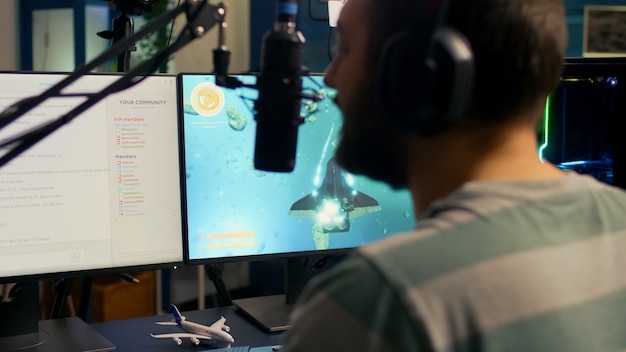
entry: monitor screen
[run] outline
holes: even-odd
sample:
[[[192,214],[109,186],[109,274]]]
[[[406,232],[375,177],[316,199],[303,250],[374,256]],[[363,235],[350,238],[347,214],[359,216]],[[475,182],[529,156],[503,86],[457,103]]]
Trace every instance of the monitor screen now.
[[[606,183],[622,187],[626,186],[624,179],[623,160],[624,140],[620,136],[626,115],[626,60],[615,58],[576,58],[578,59],[567,59],[559,87],[548,97],[544,122],[541,126],[539,134],[539,150],[540,158],[551,162],[563,169],[590,175]]]
[[[153,266],[170,267],[183,261],[181,202],[176,97],[176,80],[174,76],[150,76],[131,88],[107,97],[66,125],[0,169],[0,282],[22,281],[30,278],[71,276],[81,272],[108,271]],[[7,106],[23,98],[37,95],[64,78],[65,74],[39,73],[7,73],[0,73],[0,109],[5,110]],[[16,135],[45,121],[58,118],[86,99],[80,96],[49,99],[0,131],[0,140]],[[119,78],[112,74],[85,75],[62,93],[96,92]]]
[[[180,74],[179,78],[180,106],[183,110],[186,193],[186,207],[188,259],[191,263],[237,260],[308,254],[325,251],[343,251],[379,240],[397,232],[413,229],[415,224],[409,191],[396,191],[382,183],[350,174],[338,166],[334,159],[342,120],[340,112],[332,100],[336,92],[323,86],[323,76],[303,77],[303,92],[316,92],[325,98],[317,102],[303,100],[301,113],[305,122],[299,129],[295,170],[290,173],[275,173],[256,170],[253,165],[255,135],[254,102],[258,95],[257,91],[249,88],[228,89],[215,86],[215,76],[199,74]],[[255,84],[257,76],[251,75],[235,76],[246,84]]]

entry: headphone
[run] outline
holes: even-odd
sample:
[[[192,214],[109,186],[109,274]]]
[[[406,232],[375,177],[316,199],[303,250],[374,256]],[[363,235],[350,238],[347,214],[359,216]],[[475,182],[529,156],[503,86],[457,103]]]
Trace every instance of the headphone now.
[[[446,24],[449,0],[421,0],[417,6],[417,12],[408,27],[394,35],[383,43],[379,64],[377,92],[378,103],[399,128],[419,137],[427,137],[442,133],[453,125],[464,113],[473,89],[474,77],[474,60],[471,46],[463,34]]]

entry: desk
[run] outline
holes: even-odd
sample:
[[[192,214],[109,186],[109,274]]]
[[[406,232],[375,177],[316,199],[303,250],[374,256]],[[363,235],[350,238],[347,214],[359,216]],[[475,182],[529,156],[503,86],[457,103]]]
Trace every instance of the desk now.
[[[162,352],[200,351],[192,345],[188,339],[183,339],[183,343],[180,347],[172,340],[151,338],[150,333],[158,333],[177,332],[182,331],[175,326],[159,326],[154,323],[158,321],[171,321],[172,317],[169,313],[162,315],[113,321],[91,324],[93,328],[104,337],[116,346],[116,352]],[[235,307],[226,307],[222,308],[214,308],[198,311],[190,311],[180,312],[190,321],[208,325],[213,324],[222,314],[226,319],[226,325],[231,327],[230,334],[236,339],[232,347],[241,346],[268,346],[281,344],[282,332],[267,333],[239,313]]]

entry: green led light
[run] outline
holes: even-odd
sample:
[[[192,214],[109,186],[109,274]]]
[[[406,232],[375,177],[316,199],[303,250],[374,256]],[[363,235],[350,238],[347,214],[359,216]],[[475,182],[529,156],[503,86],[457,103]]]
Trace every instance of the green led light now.
[[[552,97],[548,96],[546,102],[544,114],[544,127],[543,125],[544,134],[543,143],[539,148],[538,152],[540,161],[544,163],[543,152],[547,147],[549,143],[548,138],[548,129],[550,117],[550,106],[551,98]]]

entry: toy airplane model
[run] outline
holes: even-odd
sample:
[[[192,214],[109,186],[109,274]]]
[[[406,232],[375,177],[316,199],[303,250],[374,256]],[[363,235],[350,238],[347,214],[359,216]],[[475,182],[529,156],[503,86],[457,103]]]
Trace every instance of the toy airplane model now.
[[[189,338],[193,345],[198,345],[202,342],[216,347],[227,348],[234,342],[234,338],[228,333],[230,327],[224,324],[226,319],[223,316],[213,324],[209,326],[187,321],[185,317],[181,315],[178,309],[174,304],[170,305],[174,321],[168,322],[157,322],[158,325],[177,326],[185,332],[181,333],[151,334],[152,338],[170,338],[180,346],[182,343],[182,338]]]
[[[333,157],[327,163],[326,174],[321,187],[312,193],[297,201],[292,205],[289,211],[289,215],[305,218],[315,219],[318,224],[322,226],[324,232],[328,233],[333,232],[348,232],[350,228],[350,220],[360,216],[376,212],[381,210],[379,203],[373,198],[361,192],[352,189],[346,182],[342,170],[336,163]]]

